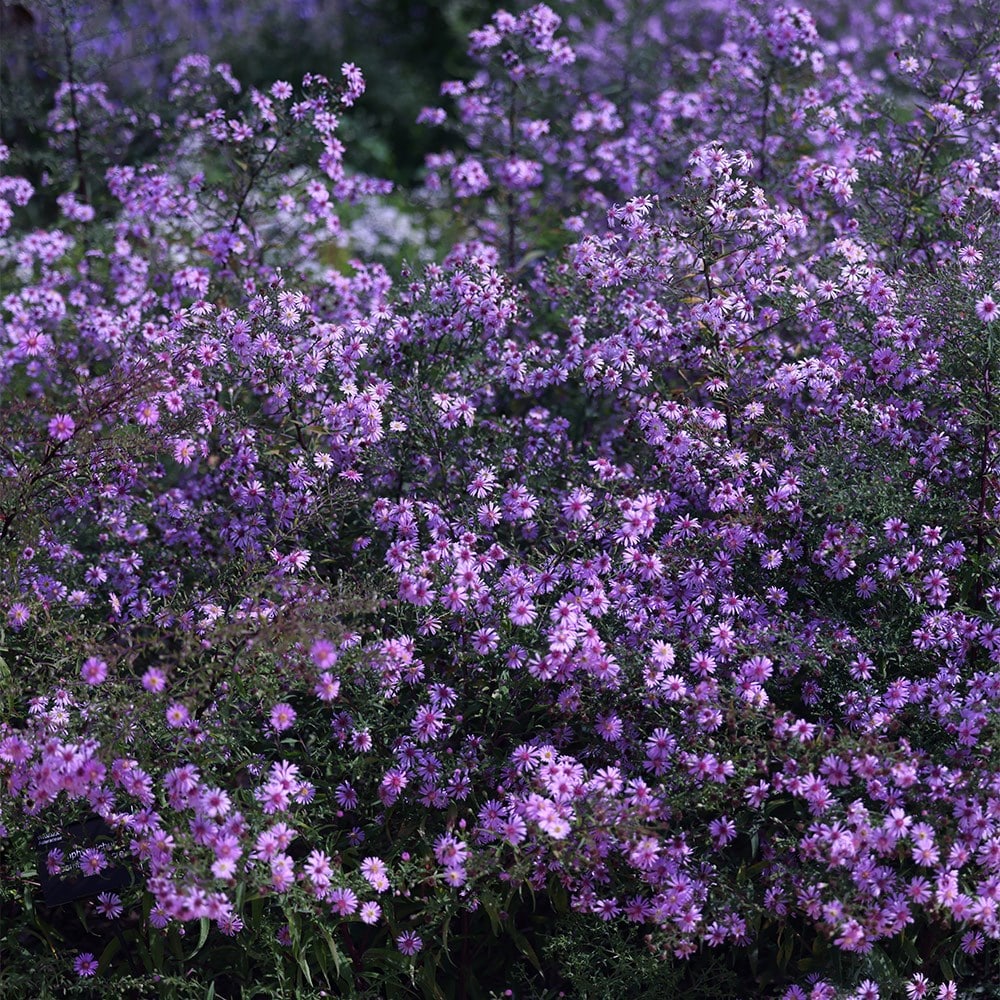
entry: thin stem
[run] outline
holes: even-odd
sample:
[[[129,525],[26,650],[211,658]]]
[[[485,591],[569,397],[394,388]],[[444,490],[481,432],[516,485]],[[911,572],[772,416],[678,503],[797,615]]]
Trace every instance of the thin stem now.
[[[703,275],[706,284],[707,300],[712,300],[714,296],[714,290],[711,273],[711,265],[706,251],[702,253]],[[726,439],[732,443],[733,437],[733,430],[730,404],[727,398],[722,398],[720,402],[725,420]],[[714,346],[717,353],[721,354],[721,340],[718,330],[713,330]]]
[[[990,480],[990,457],[994,433],[993,416],[993,397],[991,373],[992,357],[987,357],[983,380],[983,387],[985,410],[988,416],[983,428],[978,470],[979,486],[976,525],[977,574],[976,591],[976,604],[982,607],[986,583],[986,574],[985,570],[987,539],[987,514]]]
[[[763,81],[763,106],[761,116],[759,135],[760,154],[759,178],[762,183],[766,180],[767,166],[767,158],[766,147],[768,136],[768,124],[771,94],[771,87],[774,71],[773,62],[768,68]]]
[[[507,224],[507,244],[506,251],[507,267],[509,271],[513,271],[516,263],[516,228],[515,199],[513,191],[508,191],[506,202]],[[515,133],[517,121],[516,94],[516,89],[513,79],[510,85],[510,91],[508,107],[508,158],[513,159],[515,152]]]
[[[75,65],[69,27],[69,18],[65,3],[60,1],[60,17],[69,91],[70,107],[73,124],[72,132],[73,136],[74,156],[79,177],[78,182],[78,189],[84,200],[89,200],[87,182],[81,138],[81,133],[76,91]]]

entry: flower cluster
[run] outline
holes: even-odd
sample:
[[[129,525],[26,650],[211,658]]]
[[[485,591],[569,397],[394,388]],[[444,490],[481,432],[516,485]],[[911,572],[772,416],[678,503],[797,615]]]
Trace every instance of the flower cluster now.
[[[35,190],[21,177],[0,181],[4,424],[0,453],[0,604],[11,667],[32,693],[0,726],[6,829],[100,816],[147,893],[143,929],[154,938],[197,920],[235,937],[265,902],[301,968],[305,923],[340,969],[337,930],[356,978],[385,950],[443,963],[451,917],[480,914],[520,935],[506,908],[524,889],[598,925],[630,927],[663,960],[697,962],[717,948],[755,957],[780,938],[772,967],[751,972],[789,998],[837,995],[826,978],[793,984],[815,954],[839,954],[860,998],[903,983],[877,972],[874,956],[894,952],[911,996],[948,995],[956,962],[970,968],[1000,941],[1000,639],[997,327],[1000,177],[996,120],[1000,38],[972,14],[950,34],[916,13],[844,27],[798,7],[726,2],[711,20],[676,2],[560,17],[545,4],[495,16],[469,39],[477,75],[443,88],[456,110],[426,109],[425,122],[458,125],[466,146],[431,157],[423,197],[455,208],[460,238],[419,271],[342,258],[344,203],[377,199],[388,186],[350,171],[337,127],[365,90],[358,68],[246,93],[227,66],[189,55],[172,76],[175,119],[158,123],[156,156],[109,165],[100,189],[63,192],[58,223],[36,230],[20,222]],[[72,131],[66,104],[129,115],[69,81],[51,118],[57,150]],[[49,875],[98,876],[109,863],[102,846],[48,857]],[[639,42],[643,79],[625,79],[621,46]],[[97,912],[114,921],[135,900],[102,893]],[[668,57],[667,16],[688,32]],[[74,961],[80,977],[98,971],[88,951]],[[885,70],[872,69],[882,44],[894,53]]]

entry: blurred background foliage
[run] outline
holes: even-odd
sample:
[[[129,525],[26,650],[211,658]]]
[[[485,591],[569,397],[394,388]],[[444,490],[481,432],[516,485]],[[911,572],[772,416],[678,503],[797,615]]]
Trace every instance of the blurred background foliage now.
[[[415,124],[420,108],[437,103],[441,81],[471,77],[473,65],[466,52],[468,32],[486,21],[496,6],[484,0],[292,0],[278,5],[261,0],[239,3],[223,0],[178,3],[159,0],[24,0],[0,5],[0,138],[15,150],[14,167],[36,178],[59,168],[45,148],[46,121],[57,87],[66,81],[108,83],[110,98],[135,108],[141,116],[130,153],[139,160],[155,140],[155,115],[168,96],[170,72],[180,57],[194,52],[231,64],[236,78],[258,88],[280,79],[295,83],[308,71],[336,77],[342,61],[354,62],[365,70],[368,88],[365,98],[344,123],[342,135],[349,148],[352,168],[408,187],[416,181],[427,153],[445,148],[450,136]]]

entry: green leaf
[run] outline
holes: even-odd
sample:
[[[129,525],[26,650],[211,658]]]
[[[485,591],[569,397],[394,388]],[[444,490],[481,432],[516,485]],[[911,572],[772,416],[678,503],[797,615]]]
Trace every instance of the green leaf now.
[[[110,965],[111,961],[121,948],[121,944],[119,939],[116,937],[111,939],[101,954],[99,960],[99,971],[102,973],[106,971]]]
[[[183,963],[184,955],[180,937],[175,928],[171,928],[168,932],[167,939],[172,953],[179,963]]]
[[[941,957],[939,965],[944,979],[951,980],[955,978],[955,969],[947,957]]]
[[[423,965],[423,971],[421,977],[421,986],[425,996],[430,1000],[445,1000],[445,996],[436,981],[436,964],[432,953],[429,950],[425,955]]]
[[[499,908],[494,901],[484,896],[481,901],[484,908],[490,920],[491,926],[494,936],[500,936],[502,929],[502,924],[499,915]]]
[[[901,949],[908,960],[917,965],[922,962],[922,957],[916,947],[915,940],[902,933],[900,943]]]
[[[211,923],[208,918],[202,917],[199,922],[199,938],[197,944],[193,950],[187,955],[185,960],[189,961],[195,957],[201,950],[204,946],[208,938],[210,930]]]
[[[543,972],[541,964],[535,951],[523,933],[514,927],[509,927],[508,932],[518,949],[539,972]]]
[[[325,940],[334,963],[336,973],[338,978],[340,978],[342,968],[346,962],[349,966],[350,963],[340,951],[329,930],[324,926],[320,925],[319,929],[321,934]]]
[[[164,935],[154,930],[149,951],[151,959],[151,971],[160,970],[164,970]]]

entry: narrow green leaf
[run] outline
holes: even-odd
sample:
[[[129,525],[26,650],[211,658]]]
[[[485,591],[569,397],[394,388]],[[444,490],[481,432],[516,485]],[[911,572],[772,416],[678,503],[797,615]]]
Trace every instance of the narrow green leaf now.
[[[202,917],[199,922],[199,936],[197,944],[191,952],[186,957],[186,961],[193,959],[203,948],[208,938],[211,925],[210,919]]]

